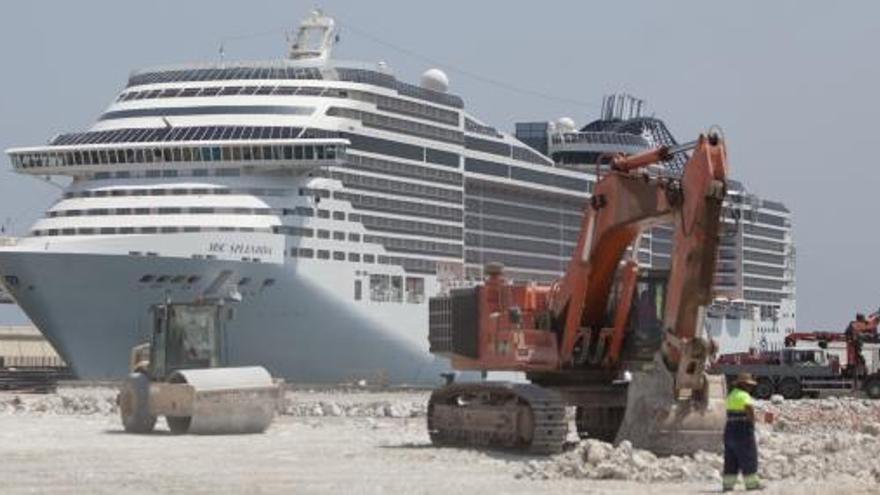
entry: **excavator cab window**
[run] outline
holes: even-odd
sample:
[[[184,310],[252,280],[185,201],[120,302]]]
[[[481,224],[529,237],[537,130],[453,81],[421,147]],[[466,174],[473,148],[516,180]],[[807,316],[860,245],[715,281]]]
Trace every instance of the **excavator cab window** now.
[[[649,270],[640,273],[633,293],[625,335],[625,339],[622,354],[623,359],[630,361],[652,360],[655,352],[659,350],[662,338],[662,322],[665,305],[668,276],[668,271],[662,270]],[[610,299],[606,317],[609,327],[613,320],[616,308],[616,303],[619,299],[620,284],[616,283]]]

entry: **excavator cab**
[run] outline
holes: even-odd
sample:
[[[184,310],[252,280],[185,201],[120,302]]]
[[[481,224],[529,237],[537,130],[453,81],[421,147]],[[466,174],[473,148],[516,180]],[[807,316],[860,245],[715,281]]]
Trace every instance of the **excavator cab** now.
[[[652,361],[661,344],[662,336],[663,309],[665,305],[668,271],[660,270],[650,270],[640,274],[634,288],[622,351],[621,359],[624,363],[635,362],[647,362]],[[610,300],[617,301],[618,297]]]

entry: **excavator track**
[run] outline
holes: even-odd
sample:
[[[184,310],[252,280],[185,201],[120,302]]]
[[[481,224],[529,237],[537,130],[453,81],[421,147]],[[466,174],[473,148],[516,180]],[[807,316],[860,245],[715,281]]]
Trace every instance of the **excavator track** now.
[[[568,429],[565,414],[566,403],[557,392],[529,384],[517,384],[502,382],[453,383],[434,391],[429,401],[427,420],[430,437],[434,445],[502,449],[532,454],[545,455],[561,452]]]

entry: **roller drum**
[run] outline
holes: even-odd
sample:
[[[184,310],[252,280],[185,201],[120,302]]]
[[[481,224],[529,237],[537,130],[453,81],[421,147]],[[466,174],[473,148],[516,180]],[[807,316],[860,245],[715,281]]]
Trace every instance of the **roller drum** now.
[[[210,434],[232,434],[261,433],[267,429],[273,420],[280,396],[281,387],[275,384],[269,372],[264,367],[236,367],[230,368],[196,369],[175,371],[169,378],[169,383],[186,384],[192,389],[192,416],[166,416],[169,427],[175,433]]]

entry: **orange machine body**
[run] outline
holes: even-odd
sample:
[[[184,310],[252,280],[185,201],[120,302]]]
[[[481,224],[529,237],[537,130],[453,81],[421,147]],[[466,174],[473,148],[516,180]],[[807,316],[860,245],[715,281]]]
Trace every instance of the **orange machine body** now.
[[[447,352],[455,369],[539,372],[558,372],[577,367],[593,367],[612,371],[619,367],[627,336],[627,324],[639,273],[638,264],[632,255],[643,231],[659,224],[671,224],[675,227],[673,252],[662,316],[662,356],[672,370],[685,362],[690,374],[701,374],[701,366],[692,364],[704,359],[711,346],[698,339],[700,308],[710,302],[720,226],[720,209],[726,190],[727,163],[723,141],[702,136],[692,144],[693,153],[684,168],[682,177],[675,179],[647,173],[645,166],[670,157],[670,148],[659,148],[636,156],[615,158],[610,173],[599,179],[584,212],[578,240],[565,274],[553,284],[512,284],[505,280],[501,270],[487,270],[488,278],[476,290],[478,328],[476,357]]]

